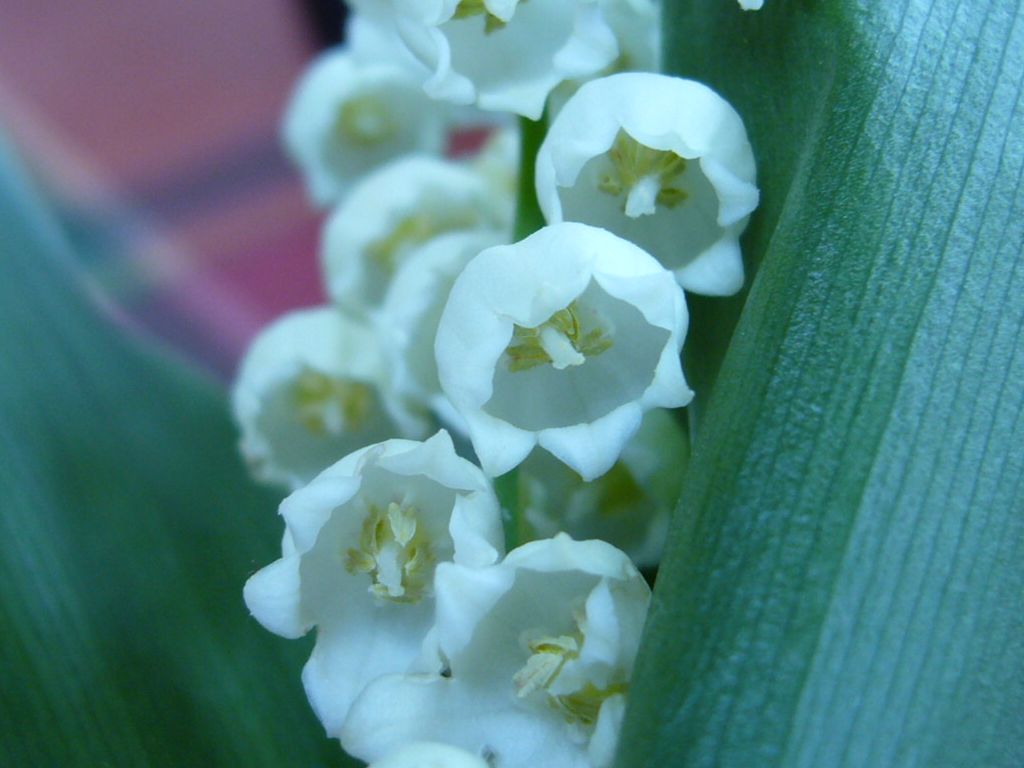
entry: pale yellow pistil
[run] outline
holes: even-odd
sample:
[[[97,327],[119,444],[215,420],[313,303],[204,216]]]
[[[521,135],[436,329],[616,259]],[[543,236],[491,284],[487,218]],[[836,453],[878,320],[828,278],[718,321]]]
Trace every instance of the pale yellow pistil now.
[[[513,372],[531,369],[539,365],[550,364],[558,370],[582,364],[586,358],[602,354],[613,346],[612,341],[600,327],[584,329],[579,316],[579,308],[575,300],[565,308],[556,312],[546,321],[539,326],[527,328],[515,324],[512,339],[506,350],[509,370]]]
[[[652,149],[641,144],[626,133],[620,130],[607,156],[613,166],[611,171],[599,180],[598,187],[601,191],[614,196],[626,195],[623,208],[627,215],[634,217],[654,213],[658,205],[671,209],[688,198],[688,193],[677,184],[687,168],[687,161],[672,151]]]
[[[507,23],[488,11],[483,0],[461,0],[456,8],[453,19],[464,19],[482,15],[484,18],[484,30],[485,34],[490,34],[496,31],[503,29]]]
[[[299,421],[311,432],[318,435],[338,435],[345,431],[357,430],[365,423],[372,405],[372,392],[366,384],[329,376],[308,368],[298,376],[292,385],[292,397]]]
[[[410,215],[400,219],[388,234],[370,243],[366,249],[367,256],[384,272],[389,275],[395,271],[400,253],[407,247],[423,243],[441,234],[451,231],[476,227],[479,223],[479,217],[470,211],[461,211],[457,210],[444,215],[423,213]]]
[[[371,577],[370,592],[378,598],[398,603],[416,603],[424,597],[429,587],[436,559],[428,534],[419,523],[416,507],[390,502],[386,508],[370,504],[362,526],[358,548],[348,548],[345,557],[346,569],[351,573],[365,573]]]
[[[340,108],[334,130],[345,142],[362,147],[371,147],[390,140],[397,132],[397,125],[386,104],[373,95],[363,95],[348,100]]]
[[[617,683],[601,689],[589,682],[569,693],[555,694],[550,691],[550,687],[557,679],[568,662],[578,658],[583,641],[582,633],[577,632],[574,636],[566,635],[540,638],[527,644],[531,653],[526,663],[513,677],[513,683],[518,697],[523,698],[540,689],[546,693],[549,704],[564,717],[567,723],[591,726],[596,722],[601,706],[609,696],[628,691],[628,683]]]

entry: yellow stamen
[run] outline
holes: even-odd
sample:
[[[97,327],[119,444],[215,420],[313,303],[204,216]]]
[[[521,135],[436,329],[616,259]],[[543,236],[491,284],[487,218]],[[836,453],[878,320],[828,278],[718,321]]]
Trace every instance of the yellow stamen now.
[[[368,385],[327,375],[312,369],[305,369],[292,384],[292,398],[300,422],[311,432],[318,435],[338,435],[345,431],[358,430],[364,425],[372,406],[372,391]]]
[[[377,97],[367,94],[346,101],[340,108],[335,125],[335,132],[345,142],[363,147],[372,147],[393,138],[397,131],[397,125],[385,104]]]
[[[370,592],[379,598],[398,603],[417,603],[428,592],[436,559],[428,534],[419,523],[416,507],[391,502],[386,508],[368,504],[367,513],[362,526],[358,548],[349,548],[345,554],[345,567],[351,573],[367,573],[371,578]]]
[[[410,215],[400,220],[387,235],[369,244],[366,250],[367,256],[387,274],[392,274],[397,266],[398,257],[405,247],[422,243],[446,232],[462,229],[473,228],[479,224],[479,217],[471,211],[455,210],[444,215],[423,213]]]
[[[604,688],[599,688],[589,681],[570,693],[552,694],[550,688],[562,672],[568,662],[578,658],[584,641],[583,633],[578,629],[573,635],[543,637],[526,644],[531,653],[524,666],[513,676],[513,683],[518,697],[523,698],[538,690],[544,691],[547,695],[548,702],[554,709],[562,714],[567,723],[591,726],[596,723],[600,709],[606,699],[615,694],[625,694],[628,690],[628,682],[616,682]]]
[[[579,318],[580,311],[577,302],[573,301],[565,308],[556,312],[546,321],[538,326],[530,328],[515,325],[512,340],[506,350],[508,358],[508,369],[513,372],[525,370],[544,364],[552,364],[559,369],[582,363],[583,359],[573,359],[569,349],[565,350],[563,362],[554,360],[552,355],[554,342],[559,337],[565,339],[572,351],[583,358],[599,355],[611,348],[614,344],[601,328],[584,329]]]
[[[616,694],[625,694],[629,687],[627,683],[617,683],[604,688],[599,688],[588,682],[580,689],[569,694],[551,696],[551,702],[554,707],[563,714],[567,722],[590,726],[594,725],[597,721],[600,709],[606,699]]]
[[[611,171],[600,179],[597,186],[601,191],[614,196],[627,195],[642,181],[653,178],[658,186],[655,203],[670,209],[685,201],[689,194],[677,185],[679,180],[686,170],[687,161],[673,152],[665,150],[657,150],[644,146],[620,129],[607,155],[613,167]]]
[[[505,27],[507,23],[488,11],[483,0],[461,0],[456,8],[453,19],[464,19],[482,15],[484,16],[484,32],[488,35]]]

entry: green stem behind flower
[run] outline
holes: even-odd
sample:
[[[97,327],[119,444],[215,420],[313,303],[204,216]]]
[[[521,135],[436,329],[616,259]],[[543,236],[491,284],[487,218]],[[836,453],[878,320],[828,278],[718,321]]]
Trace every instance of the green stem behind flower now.
[[[544,226],[544,219],[537,200],[534,180],[536,155],[545,135],[547,124],[547,110],[538,121],[520,117],[520,165],[515,218],[513,229],[513,241],[518,241],[532,234]],[[517,468],[495,479],[495,489],[501,504],[507,515],[504,519],[506,544],[508,550],[528,541],[530,537],[522,514],[519,484],[519,472]]]
[[[537,122],[523,117],[519,117],[520,131],[520,166],[516,210],[513,231],[513,241],[519,241],[543,227],[545,222],[536,197],[535,180],[535,163],[537,153],[546,133],[547,121],[547,110]]]
[[[533,538],[529,533],[522,509],[523,501],[520,485],[520,473],[518,467],[494,479],[494,488],[503,512],[502,517],[505,536],[506,550],[509,551]]]

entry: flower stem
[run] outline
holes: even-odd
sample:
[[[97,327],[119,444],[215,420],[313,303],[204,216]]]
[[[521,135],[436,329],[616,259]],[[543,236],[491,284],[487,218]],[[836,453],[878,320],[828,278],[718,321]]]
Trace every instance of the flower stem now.
[[[494,479],[494,488],[503,512],[502,518],[505,536],[506,550],[509,551],[526,541],[528,537],[524,528],[523,512],[521,502],[519,469],[518,467]]]
[[[544,226],[544,219],[537,200],[535,186],[535,164],[537,152],[545,136],[547,115],[546,111],[537,122],[520,116],[520,165],[516,211],[513,232],[513,241],[518,241],[537,231]]]
[[[512,240],[516,242],[532,234],[544,226],[544,219],[537,200],[534,180],[536,156],[546,132],[547,110],[537,122],[520,116],[520,164],[515,217]],[[494,480],[495,490],[506,515],[504,519],[506,544],[508,551],[525,542],[529,538],[526,523],[522,518],[518,468],[516,468]]]

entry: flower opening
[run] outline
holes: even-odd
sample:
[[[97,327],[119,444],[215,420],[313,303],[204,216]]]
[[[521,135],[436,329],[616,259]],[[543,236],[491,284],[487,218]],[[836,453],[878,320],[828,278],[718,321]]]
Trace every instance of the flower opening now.
[[[458,208],[433,215],[425,212],[414,213],[402,218],[384,235],[367,246],[367,254],[382,271],[390,275],[395,271],[399,254],[412,247],[423,244],[441,234],[458,230],[472,230],[480,224],[480,216],[474,211]]]
[[[671,151],[654,149],[645,146],[620,130],[607,156],[613,168],[599,179],[598,187],[601,191],[616,197],[626,195],[621,207],[628,217],[652,214],[658,204],[671,209],[688,198],[688,193],[677,184],[686,170],[688,161]]]
[[[369,591],[378,598],[401,603],[418,603],[428,591],[436,559],[432,542],[425,528],[419,524],[419,510],[413,506],[392,502],[385,507],[369,503],[361,530],[358,548],[349,548],[346,553],[346,568],[349,573],[366,573],[373,579]]]
[[[559,370],[584,363],[586,358],[599,355],[612,347],[613,341],[600,326],[586,328],[580,320],[581,312],[577,301],[573,301],[565,308],[557,311],[541,325],[534,327],[514,326],[512,341],[506,349],[509,371],[515,372],[529,369],[539,365],[548,364]]]
[[[347,142],[360,147],[372,147],[391,140],[397,133],[398,127],[393,116],[385,103],[374,94],[365,94],[351,99],[343,103],[339,109],[335,129],[336,135],[341,142]]]
[[[552,123],[537,156],[535,181],[538,201],[548,223],[575,221],[601,227],[640,246],[673,272],[683,289],[707,295],[730,295],[742,288],[744,269],[738,240],[758,202],[753,154],[741,118],[721,96],[696,81],[650,73],[621,73],[588,82],[568,99]]]
[[[337,436],[348,430],[357,430],[363,427],[374,404],[374,395],[371,387],[363,383],[328,375],[307,366],[296,378],[291,387],[297,418],[311,433],[320,436]]]

